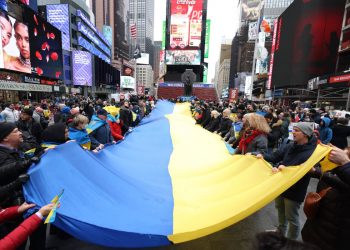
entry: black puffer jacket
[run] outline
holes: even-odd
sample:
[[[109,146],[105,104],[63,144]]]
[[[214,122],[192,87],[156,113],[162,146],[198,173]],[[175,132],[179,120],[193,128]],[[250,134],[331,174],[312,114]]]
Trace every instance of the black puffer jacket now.
[[[221,120],[219,127],[219,130],[218,128],[217,133],[221,135],[221,137],[224,137],[229,131],[232,125],[232,121],[231,119],[227,117],[223,117]]]
[[[275,152],[271,154],[264,154],[264,159],[274,164],[278,165],[293,166],[299,165],[305,162],[311,156],[315,149],[317,145],[317,141],[315,137],[312,137],[307,144],[302,145],[298,145],[294,143],[288,144]],[[281,196],[288,199],[299,202],[303,202],[306,194],[308,185],[310,180],[310,176],[308,174],[303,177],[295,184],[285,191]]]
[[[331,188],[321,200],[319,208],[315,218],[307,220],[302,230],[302,235],[303,241],[317,244],[322,250],[342,250],[349,249],[350,245],[350,186],[350,163],[336,169],[335,172],[338,175],[327,173],[323,175],[318,186],[318,191],[330,186]]]
[[[211,120],[210,120],[208,125],[204,127],[206,128],[204,129],[206,129],[211,132],[213,132],[217,130],[218,130],[220,124],[221,118],[219,115],[217,118],[211,117]]]
[[[22,199],[22,203],[23,201],[22,186],[21,182],[18,178],[20,175],[26,173],[27,169],[29,166],[30,162],[24,158],[20,157],[18,151],[2,146],[0,146],[0,203],[2,207],[17,205],[21,205],[15,200]]]

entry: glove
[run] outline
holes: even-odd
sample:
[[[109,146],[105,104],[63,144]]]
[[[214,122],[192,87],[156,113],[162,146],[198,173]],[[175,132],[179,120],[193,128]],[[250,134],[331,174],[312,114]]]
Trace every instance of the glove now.
[[[21,183],[26,183],[29,179],[29,175],[27,174],[23,174],[19,176],[18,179]]]
[[[26,159],[24,160],[23,160],[17,163],[18,166],[25,170],[26,170],[31,166],[32,162],[30,159]]]

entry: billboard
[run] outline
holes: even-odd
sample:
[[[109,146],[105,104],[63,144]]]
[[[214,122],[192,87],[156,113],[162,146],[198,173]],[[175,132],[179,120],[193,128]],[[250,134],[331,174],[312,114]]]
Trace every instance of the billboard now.
[[[92,86],[92,57],[90,53],[89,52],[81,51],[74,50],[73,52],[72,50],[72,56],[73,76],[73,84],[76,85],[88,86]]]
[[[201,45],[202,27],[202,22],[203,0],[193,0],[189,1],[185,0],[171,0],[170,35],[170,41],[169,45],[171,49],[193,49],[200,49]]]
[[[69,8],[68,4],[60,4],[56,5],[48,5],[46,6],[47,16],[47,21],[62,32],[62,48],[66,50],[70,50],[71,46],[70,45],[70,29],[69,12]]]
[[[131,89],[135,90],[136,88],[136,83],[135,78],[128,76],[121,76],[120,79],[120,88],[125,89],[123,88]]]
[[[345,4],[345,0],[335,0],[331,1],[323,0],[309,0],[309,1],[295,0],[278,19],[274,53],[273,57],[272,84],[277,87],[286,86],[306,86],[309,80],[315,77],[331,73],[335,71],[336,62],[337,58]]]
[[[112,35],[112,28],[111,26],[103,25],[102,29],[103,33],[104,36],[110,45],[112,45],[112,40],[113,42]]]
[[[141,57],[136,60],[136,63],[139,64],[147,64],[145,65],[149,64],[149,54],[147,53],[141,53]]]
[[[201,55],[200,50],[167,50],[166,53],[166,64],[169,65],[200,65],[201,59]]]
[[[26,20],[28,24],[29,37],[31,42],[30,47],[31,52],[30,57],[31,62],[32,72],[33,73],[44,76],[50,78],[59,79],[63,80],[62,67],[63,69],[62,50],[62,43],[61,32],[56,28],[38,16],[32,11],[28,9],[28,12],[23,15]]]
[[[204,57],[204,58],[208,58],[209,56],[209,50],[210,44],[209,46],[210,40],[210,31],[211,21],[212,20],[208,19],[206,21],[206,27],[205,40]]]
[[[264,1],[258,0],[242,0],[241,3],[241,21],[254,21],[258,20],[259,16],[260,8],[261,10],[260,3]]]
[[[33,10],[36,12],[38,11],[37,4],[37,0],[17,0],[17,2],[28,6]]]
[[[25,73],[31,73],[31,49],[29,35],[28,24],[17,21],[14,17],[8,16],[4,11],[0,11],[1,31],[1,38],[2,42],[0,46],[0,68],[8,69]]]

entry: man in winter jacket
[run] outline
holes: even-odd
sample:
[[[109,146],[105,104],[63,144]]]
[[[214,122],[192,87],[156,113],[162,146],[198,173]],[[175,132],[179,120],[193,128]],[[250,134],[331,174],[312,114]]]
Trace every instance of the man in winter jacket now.
[[[323,144],[327,144],[331,141],[333,136],[333,132],[331,128],[329,128],[330,122],[331,124],[331,119],[327,117],[323,117],[321,120],[319,130],[320,136],[319,140],[320,139]]]
[[[290,143],[271,154],[257,155],[258,158],[264,158],[265,160],[278,165],[272,169],[274,173],[281,171],[286,167],[299,165],[305,162],[312,154],[316,148],[317,144],[317,140],[313,135],[313,127],[312,123],[304,122],[299,122],[293,128],[294,143]],[[297,239],[300,232],[299,209],[305,197],[310,179],[310,175],[306,175],[275,200],[275,206],[278,212],[278,220],[279,222],[278,231],[285,235],[287,232],[287,226],[289,225],[287,237],[291,239]]]
[[[91,121],[87,128],[87,130],[92,127],[92,131],[89,135],[91,140],[92,148],[96,148],[101,149],[103,148],[105,144],[115,143],[115,141],[113,137],[112,136],[110,127],[107,121],[107,117],[108,115],[107,111],[104,109],[99,109],[97,112],[97,116],[93,116]]]
[[[10,123],[15,123],[18,119],[18,117],[16,111],[14,109],[14,104],[6,104],[6,105],[5,109],[1,112],[1,115],[4,121]]]

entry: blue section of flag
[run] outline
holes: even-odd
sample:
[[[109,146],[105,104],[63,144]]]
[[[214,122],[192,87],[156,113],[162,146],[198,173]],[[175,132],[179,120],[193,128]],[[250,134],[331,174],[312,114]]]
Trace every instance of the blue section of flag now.
[[[46,204],[57,194],[58,190],[65,190],[64,196],[61,197],[61,207],[57,210],[56,219],[54,224],[79,239],[110,247],[142,247],[166,245],[170,244],[167,236],[173,234],[173,210],[174,206],[172,184],[168,169],[170,157],[173,149],[170,131],[169,121],[164,115],[173,111],[174,105],[170,103],[164,103],[160,108],[156,108],[150,117],[144,119],[141,126],[137,127],[128,135],[127,139],[116,145],[108,146],[97,154],[84,150],[75,142],[69,142],[58,146],[53,150],[49,150],[42,158],[39,164],[29,170],[30,181],[25,184],[24,191],[26,200],[42,206]]]

